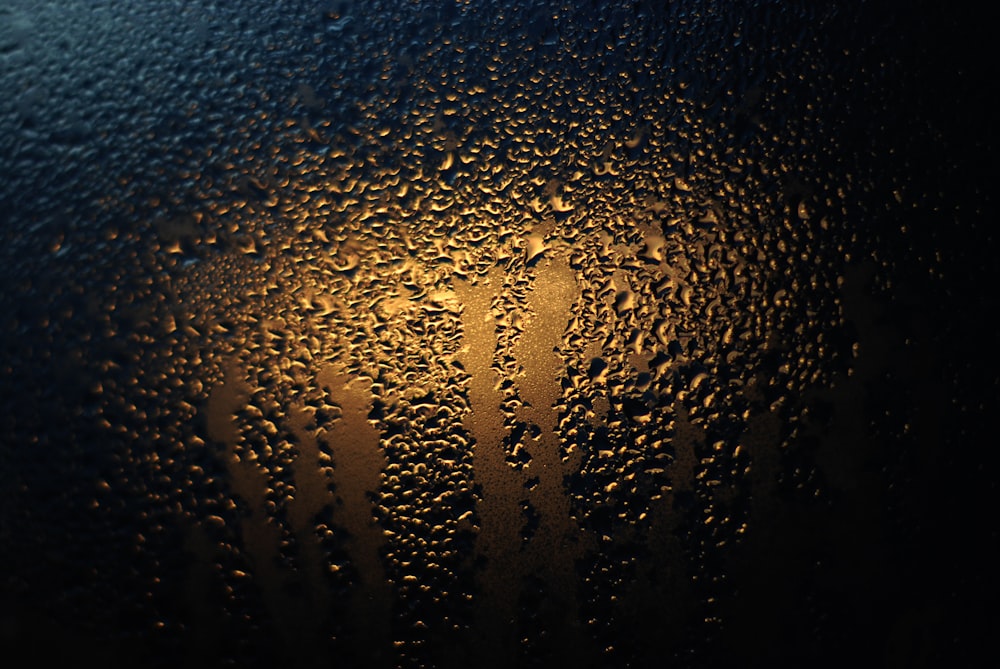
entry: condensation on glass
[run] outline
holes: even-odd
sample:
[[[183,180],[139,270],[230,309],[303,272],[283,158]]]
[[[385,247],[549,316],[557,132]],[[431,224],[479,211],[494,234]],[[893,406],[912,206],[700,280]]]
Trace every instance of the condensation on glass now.
[[[880,76],[831,46],[847,18],[800,3],[442,3],[386,2],[284,3],[26,3],[0,8],[0,81],[11,94],[0,106],[5,258],[4,340],[10,344],[4,425],[5,541],[33,526],[47,528],[38,538],[12,541],[26,556],[6,558],[27,576],[10,588],[41,621],[73,617],[81,635],[163,662],[231,659],[238,664],[401,666],[550,666],[554,658],[584,666],[651,666],[772,648],[817,563],[831,559],[808,534],[816,508],[833,544],[877,527],[860,515],[823,516],[836,504],[862,508],[874,498],[867,448],[917,429],[919,414],[872,418],[870,397],[903,353],[878,313],[878,296],[891,291],[892,256],[864,230],[879,175],[874,153],[845,148],[853,130],[836,86],[873,87]],[[902,187],[879,206],[896,212],[911,206]]]

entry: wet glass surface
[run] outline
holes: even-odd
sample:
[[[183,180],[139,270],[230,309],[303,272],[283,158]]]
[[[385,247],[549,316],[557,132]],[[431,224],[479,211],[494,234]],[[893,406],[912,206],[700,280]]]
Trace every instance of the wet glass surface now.
[[[926,3],[861,2],[838,10],[803,1],[377,2],[35,2],[12,0],[0,8],[0,414],[0,642],[9,653],[29,648],[40,661],[93,659],[141,666],[628,667],[758,665],[831,666],[864,657],[891,667],[970,662],[996,627],[993,427],[1000,377],[989,319],[996,306],[991,90],[996,72],[981,19]]]

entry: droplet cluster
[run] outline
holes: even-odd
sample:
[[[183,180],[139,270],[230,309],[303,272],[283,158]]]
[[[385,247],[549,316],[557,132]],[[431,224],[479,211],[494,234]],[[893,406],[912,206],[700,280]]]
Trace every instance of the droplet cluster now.
[[[1,416],[4,542],[17,547],[11,589],[45,619],[73,622],[81,634],[171,664],[199,656],[236,662],[418,667],[459,665],[548,666],[558,657],[590,666],[652,666],[662,638],[665,662],[692,663],[732,627],[732,581],[745,577],[738,556],[759,553],[784,503],[828,510],[863,464],[838,455],[837,437],[907,440],[908,411],[893,406],[882,428],[858,427],[840,391],[876,382],[878,329],[865,329],[873,304],[862,285],[890,295],[902,191],[886,198],[876,158],[857,151],[853,86],[877,103],[883,74],[838,45],[837,30],[859,28],[838,12],[798,2],[445,2],[179,3],[165,1],[77,3],[18,3],[0,10],[0,83],[13,94],[0,103],[4,375]]]

